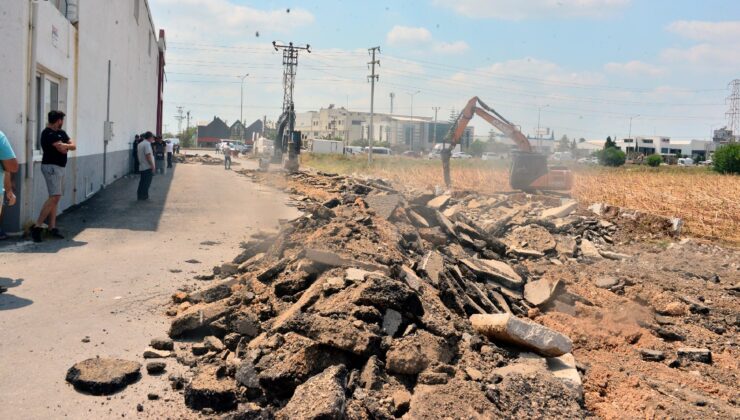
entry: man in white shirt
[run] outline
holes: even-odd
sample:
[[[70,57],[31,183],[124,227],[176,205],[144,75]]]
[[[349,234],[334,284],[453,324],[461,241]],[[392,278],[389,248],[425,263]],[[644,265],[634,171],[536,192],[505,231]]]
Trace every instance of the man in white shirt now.
[[[167,140],[166,143],[167,164],[167,168],[172,168],[172,159],[174,151],[174,144],[171,140]]]
[[[143,141],[141,141],[137,147],[137,151],[140,164],[140,180],[137,191],[137,199],[140,201],[145,201],[149,199],[149,190],[152,180],[154,171],[156,167],[152,147],[151,145],[154,140],[154,135],[150,132],[146,132],[143,136]]]
[[[231,164],[231,148],[229,144],[229,143],[224,142],[226,143],[223,143],[222,150],[224,155],[224,159],[225,169],[229,171]]]

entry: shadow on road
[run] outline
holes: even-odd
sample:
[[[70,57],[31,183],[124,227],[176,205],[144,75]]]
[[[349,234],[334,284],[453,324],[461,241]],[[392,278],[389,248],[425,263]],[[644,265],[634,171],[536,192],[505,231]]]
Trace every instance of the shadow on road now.
[[[0,253],[56,253],[65,248],[85,246],[87,242],[77,241],[73,239],[86,229],[92,228],[105,229],[122,229],[138,231],[157,231],[166,201],[177,166],[173,166],[163,175],[155,175],[150,190],[150,200],[143,202],[135,200],[140,175],[131,175],[118,180],[99,192],[87,201],[71,207],[58,217],[58,226],[67,238],[60,240],[48,239],[41,243],[11,241],[0,244]]]
[[[30,305],[34,302],[31,300],[15,296],[6,292],[7,289],[19,286],[23,283],[23,279],[15,279],[0,277],[0,311],[18,309]]]

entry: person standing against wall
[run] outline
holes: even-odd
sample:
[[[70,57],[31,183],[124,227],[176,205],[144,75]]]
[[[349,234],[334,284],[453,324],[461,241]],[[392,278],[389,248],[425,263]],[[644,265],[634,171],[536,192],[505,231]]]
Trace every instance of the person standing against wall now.
[[[149,199],[149,190],[156,165],[152,148],[152,142],[154,138],[153,134],[151,132],[147,132],[142,135],[143,139],[139,144],[137,151],[140,164],[140,179],[137,191],[137,199],[140,201],[145,201]]]
[[[0,130],[0,220],[2,220],[2,215],[4,200],[7,199],[7,206],[14,206],[16,199],[12,186],[12,174],[17,172],[18,168],[18,163],[9,141],[3,132]],[[7,235],[0,228],[0,240],[7,239]]]
[[[164,142],[161,137],[155,137],[155,142],[152,144],[156,166],[155,173],[165,174],[165,163],[164,165],[166,150],[166,146]]]
[[[140,163],[138,157],[138,146],[139,144],[142,140],[139,134],[136,134],[135,137],[132,150],[134,166],[134,173],[138,173],[139,171],[139,165]]]
[[[59,203],[63,193],[63,184],[68,152],[76,150],[76,145],[62,128],[64,123],[65,114],[60,111],[53,110],[48,113],[48,124],[41,134],[40,141],[43,153],[41,170],[47,185],[49,197],[42,207],[38,218],[35,224],[31,229],[31,235],[34,242],[42,242],[43,223],[48,219],[49,232],[53,238],[63,239],[64,237],[56,227],[56,221]]]

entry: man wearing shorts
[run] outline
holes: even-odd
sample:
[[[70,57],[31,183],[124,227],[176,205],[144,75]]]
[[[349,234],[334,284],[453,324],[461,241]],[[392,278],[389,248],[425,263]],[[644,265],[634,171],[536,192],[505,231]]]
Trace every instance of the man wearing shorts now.
[[[60,239],[65,238],[56,227],[56,220],[58,205],[63,193],[64,172],[67,162],[67,152],[76,150],[76,145],[62,128],[65,115],[62,111],[50,111],[48,115],[48,124],[41,134],[40,140],[43,153],[41,169],[48,189],[49,197],[42,207],[36,223],[31,229],[31,234],[34,242],[42,242],[43,223],[48,219],[49,232],[51,236]]]

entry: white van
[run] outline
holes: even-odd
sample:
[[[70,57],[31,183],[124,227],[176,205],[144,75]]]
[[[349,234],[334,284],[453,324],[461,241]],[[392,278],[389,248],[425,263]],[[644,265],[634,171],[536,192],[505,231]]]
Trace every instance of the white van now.
[[[365,149],[361,146],[345,146],[344,149],[344,153],[347,155],[357,155],[363,153],[363,149]]]
[[[694,162],[692,158],[679,158],[677,162],[678,166],[694,166]]]
[[[374,147],[372,149],[373,151],[373,155],[385,156],[389,156],[392,155],[392,151],[390,148],[382,147]],[[366,147],[362,150],[366,153],[369,149],[370,148]]]

